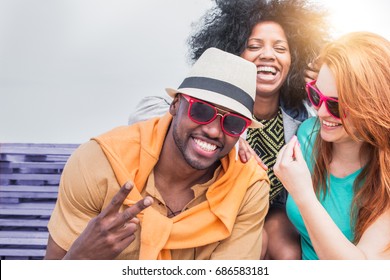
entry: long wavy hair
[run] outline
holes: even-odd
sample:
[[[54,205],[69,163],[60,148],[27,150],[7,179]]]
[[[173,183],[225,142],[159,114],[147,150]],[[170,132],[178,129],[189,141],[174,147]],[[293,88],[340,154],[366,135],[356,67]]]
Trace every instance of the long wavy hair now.
[[[321,53],[319,57],[320,64],[326,64],[335,78],[339,101],[339,109],[346,114],[341,113],[341,120],[347,133],[356,141],[363,142],[360,152],[360,156],[368,156],[367,164],[354,182],[354,195],[351,212],[353,216],[351,220],[356,220],[354,227],[354,242],[357,243],[366,229],[383,213],[390,207],[390,79],[390,42],[381,36],[366,32],[355,32],[345,35],[336,41],[327,45]],[[332,159],[332,143],[325,142],[318,134],[315,145],[317,151],[314,164],[313,180],[317,193],[321,192],[326,193],[326,180],[329,175],[329,166]],[[352,132],[352,125],[356,132]]]
[[[291,55],[291,66],[286,80],[281,89],[281,101],[286,108],[301,110],[303,101],[308,99],[304,89],[304,72],[309,62],[313,61],[329,37],[328,33],[327,12],[319,7],[309,3],[305,0],[214,0],[215,4],[200,20],[194,24],[194,32],[188,39],[190,58],[195,62],[208,47],[215,47],[234,54],[239,55],[245,50],[247,40],[256,24],[266,21],[272,21],[281,25],[287,37]]]

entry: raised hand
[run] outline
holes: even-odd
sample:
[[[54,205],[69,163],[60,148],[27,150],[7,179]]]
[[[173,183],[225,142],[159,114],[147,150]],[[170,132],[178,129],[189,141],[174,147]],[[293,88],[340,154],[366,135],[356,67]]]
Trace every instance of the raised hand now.
[[[274,166],[274,172],[276,176],[277,176],[289,193],[294,199],[297,203],[297,200],[305,199],[308,197],[312,198],[314,193],[313,188],[312,182],[311,175],[303,156],[296,135],[279,151],[276,162]]]
[[[312,80],[316,80],[318,75],[319,69],[318,64],[317,66],[316,62],[311,62],[313,63],[309,63],[306,68],[305,71],[304,77],[305,83],[311,82]]]
[[[139,222],[136,215],[153,203],[152,197],[146,197],[122,212],[119,211],[125,199],[133,187],[132,182],[127,182],[113,198],[110,204],[96,217],[91,220],[85,229],[73,244],[63,259],[113,259],[117,256],[128,246],[135,240],[135,235]]]

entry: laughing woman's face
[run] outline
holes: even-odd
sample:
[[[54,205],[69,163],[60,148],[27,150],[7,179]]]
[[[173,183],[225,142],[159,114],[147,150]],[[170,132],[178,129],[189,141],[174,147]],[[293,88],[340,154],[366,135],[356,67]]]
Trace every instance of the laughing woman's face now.
[[[246,48],[240,56],[243,58],[254,63],[257,67],[257,95],[262,96],[268,96],[278,94],[287,77],[291,64],[291,58],[289,46],[284,30],[277,22],[267,21],[255,25],[250,36],[249,37]]]

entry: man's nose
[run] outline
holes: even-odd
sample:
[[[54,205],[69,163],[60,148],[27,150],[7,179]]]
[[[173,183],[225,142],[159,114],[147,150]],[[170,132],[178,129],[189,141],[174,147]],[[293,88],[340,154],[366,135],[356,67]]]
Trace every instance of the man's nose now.
[[[222,137],[223,133],[224,133],[222,129],[222,118],[223,118],[222,114],[218,113],[216,117],[213,121],[209,123],[204,125],[204,132],[211,138],[218,138]]]

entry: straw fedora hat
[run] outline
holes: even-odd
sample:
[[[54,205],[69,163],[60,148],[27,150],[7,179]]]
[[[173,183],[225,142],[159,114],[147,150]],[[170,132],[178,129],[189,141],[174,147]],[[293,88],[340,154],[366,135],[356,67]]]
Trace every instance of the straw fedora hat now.
[[[213,103],[214,105],[224,107],[229,110],[239,114],[253,121],[249,127],[254,128],[260,128],[264,126],[253,117],[253,110],[256,93],[256,82],[257,70],[254,64],[238,56],[223,51],[216,48],[209,48],[202,54],[193,66],[187,76],[178,88],[179,89],[167,88],[166,91],[173,99],[177,93],[183,93],[207,102]]]

